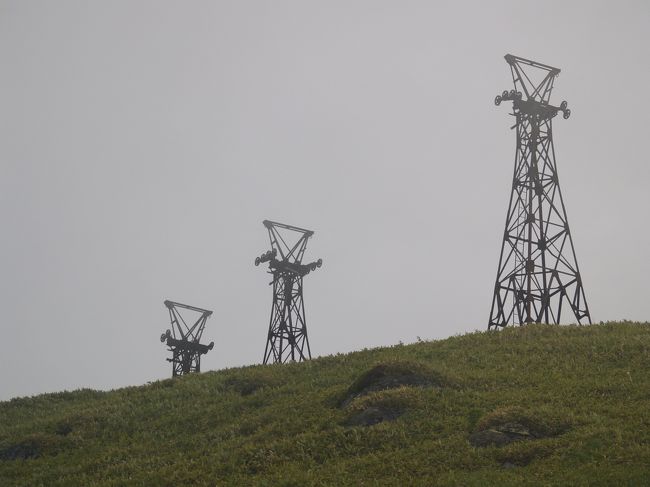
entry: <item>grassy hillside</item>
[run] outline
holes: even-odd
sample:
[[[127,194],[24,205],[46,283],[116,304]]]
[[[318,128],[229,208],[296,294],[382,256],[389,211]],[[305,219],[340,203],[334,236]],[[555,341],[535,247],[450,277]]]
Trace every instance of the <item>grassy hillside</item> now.
[[[0,402],[0,485],[176,485],[650,485],[650,324],[624,322],[581,327],[532,326],[453,337],[445,340],[363,351],[281,366],[258,366],[205,373],[108,392],[82,390]]]

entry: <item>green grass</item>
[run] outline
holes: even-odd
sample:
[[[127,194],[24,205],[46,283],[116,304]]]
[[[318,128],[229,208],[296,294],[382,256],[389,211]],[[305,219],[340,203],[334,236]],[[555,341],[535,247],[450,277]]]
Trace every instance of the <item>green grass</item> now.
[[[650,324],[623,322],[580,327],[539,325],[463,335],[436,342],[424,342],[326,357],[299,364],[248,367],[193,375],[107,392],[83,390],[23,398],[0,403],[0,486],[187,485],[463,485],[650,485]],[[527,425],[538,438],[502,446],[474,447],[468,442],[469,435],[505,420]],[[373,376],[395,369],[403,376],[415,374],[431,380],[359,394]],[[350,417],[368,407],[385,407],[401,413],[397,419],[370,426],[345,426]],[[356,396],[342,407],[342,399],[351,393]]]

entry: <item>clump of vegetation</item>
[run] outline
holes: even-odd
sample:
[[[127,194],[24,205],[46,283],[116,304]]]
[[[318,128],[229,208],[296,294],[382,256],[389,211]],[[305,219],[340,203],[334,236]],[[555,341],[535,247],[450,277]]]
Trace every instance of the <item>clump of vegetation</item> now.
[[[375,349],[320,358],[304,363],[247,367],[192,375],[103,393],[86,390],[49,394],[0,402],[0,486],[220,485],[500,485],[650,485],[650,340],[650,324],[620,322],[589,326],[525,326],[494,332],[478,332],[439,341]],[[478,448],[468,440],[472,434],[489,431],[528,438]]]
[[[0,460],[18,460],[35,459],[45,455],[55,455],[64,449],[70,443],[59,436],[45,433],[33,433],[14,441],[4,441],[0,446]]]
[[[475,446],[483,447],[492,445],[501,446],[517,441],[538,439],[557,435],[565,431],[570,427],[566,419],[562,419],[555,415],[538,411],[528,411],[520,407],[509,406],[498,408],[484,416],[478,423],[475,431],[469,438],[470,443]]]
[[[394,421],[408,411],[419,407],[422,405],[420,396],[414,388],[405,386],[401,386],[397,388],[379,391],[370,393],[355,400],[348,406],[349,414],[343,424],[347,426],[371,426],[386,421]]]
[[[100,420],[94,413],[80,412],[75,412],[62,418],[54,424],[53,431],[56,435],[73,438],[94,436],[101,427]]]
[[[528,441],[513,442],[505,446],[499,448],[495,455],[496,464],[504,468],[524,467],[529,465],[535,461],[543,461],[554,454],[558,444],[552,440]]]
[[[340,402],[341,407],[345,407],[356,398],[378,391],[406,386],[415,387],[442,387],[451,383],[448,379],[420,363],[404,361],[393,361],[376,365],[361,375],[348,389],[344,397]]]
[[[226,379],[224,383],[227,389],[235,391],[244,396],[249,395],[265,387],[271,387],[280,385],[282,381],[278,375],[276,370],[269,368],[258,368],[251,368],[245,372],[241,371],[236,371]]]

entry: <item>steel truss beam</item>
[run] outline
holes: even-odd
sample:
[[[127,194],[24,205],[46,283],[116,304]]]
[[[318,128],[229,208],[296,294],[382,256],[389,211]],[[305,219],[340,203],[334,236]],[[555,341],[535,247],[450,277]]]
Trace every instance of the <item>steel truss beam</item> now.
[[[510,199],[488,326],[489,329],[507,326],[508,324],[551,323],[559,324],[570,313],[578,323],[591,322],[559,182],[552,133],[552,120],[560,111],[566,120],[571,113],[564,100],[559,107],[550,105],[549,100],[554,81],[561,70],[512,55],[504,56],[511,69],[514,89],[503,93],[494,99],[497,106],[503,101],[513,101],[513,115],[516,119],[516,146],[515,165]]]
[[[172,363],[172,376],[174,377],[194,372],[200,372],[200,360],[202,355],[213,349],[214,341],[207,345],[199,344],[205,327],[207,319],[211,315],[212,311],[166,300],[164,304],[168,308],[171,324],[171,328],[161,335],[160,340],[168,346],[168,350],[172,352],[172,357],[166,360]],[[181,309],[200,314],[192,325],[187,324],[180,311]]]
[[[262,223],[267,228],[271,245],[271,249],[255,259],[255,266],[269,261],[269,272],[272,276],[273,296],[271,312],[263,363],[284,363],[290,361],[301,361],[312,359],[308,337],[303,297],[303,277],[322,266],[322,258],[309,264],[302,264],[307,242],[315,232],[297,227],[266,220]]]

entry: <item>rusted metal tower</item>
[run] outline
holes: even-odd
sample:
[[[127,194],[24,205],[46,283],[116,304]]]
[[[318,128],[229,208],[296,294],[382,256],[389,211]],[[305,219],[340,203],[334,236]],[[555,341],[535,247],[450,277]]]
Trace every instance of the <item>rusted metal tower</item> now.
[[[171,323],[171,328],[161,335],[160,340],[168,346],[168,350],[172,352],[172,357],[166,360],[172,363],[172,376],[174,377],[194,372],[200,372],[200,361],[202,355],[213,349],[214,342],[204,345],[200,343],[207,319],[212,313],[211,311],[167,300],[163,302],[168,309]],[[196,321],[191,325],[187,324],[180,311],[182,309],[190,312],[196,317]]]
[[[303,277],[322,266],[322,258],[308,264],[301,264],[305,252],[308,239],[315,233],[312,231],[284,224],[266,220],[262,223],[267,228],[271,245],[271,249],[255,259],[255,266],[269,261],[269,272],[272,276],[273,296],[272,307],[263,363],[284,363],[290,361],[301,361],[311,359],[311,355],[307,332],[303,295]]]
[[[554,82],[560,71],[556,68],[509,54],[504,57],[511,69],[514,89],[503,93],[494,99],[497,106],[503,101],[512,101],[516,133],[516,148],[514,176],[488,326],[489,329],[515,324],[538,323],[560,323],[562,319],[591,323],[566,212],[559,183],[552,132],[552,120],[560,112],[566,120],[571,113],[565,100],[558,107],[550,105],[549,101]]]

